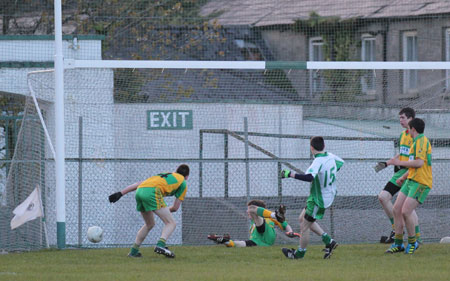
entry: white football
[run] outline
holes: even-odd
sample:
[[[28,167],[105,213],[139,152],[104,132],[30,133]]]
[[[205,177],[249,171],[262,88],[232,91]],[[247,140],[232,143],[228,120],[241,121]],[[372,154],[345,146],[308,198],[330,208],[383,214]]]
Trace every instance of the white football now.
[[[101,241],[103,237],[103,230],[101,227],[97,226],[92,226],[88,228],[87,235],[88,240],[93,243],[97,243]]]
[[[450,243],[450,237],[443,237],[440,241],[440,243]]]

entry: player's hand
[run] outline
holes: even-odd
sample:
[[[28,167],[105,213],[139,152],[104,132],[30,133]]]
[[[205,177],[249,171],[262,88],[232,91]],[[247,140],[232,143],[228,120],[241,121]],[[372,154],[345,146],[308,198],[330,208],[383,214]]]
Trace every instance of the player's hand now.
[[[290,238],[293,238],[300,237],[300,234],[299,233],[291,232],[286,232],[285,235]]]
[[[114,203],[116,202],[123,196],[121,192],[117,192],[115,193],[110,195],[109,197],[109,201],[110,203]]]
[[[405,178],[401,177],[397,179],[396,182],[398,186],[402,186],[405,180]]]
[[[283,169],[281,172],[281,178],[289,178],[290,176],[291,171],[286,169]]]
[[[375,171],[376,173],[377,171],[377,173],[387,167],[387,162],[379,162],[373,167]]]

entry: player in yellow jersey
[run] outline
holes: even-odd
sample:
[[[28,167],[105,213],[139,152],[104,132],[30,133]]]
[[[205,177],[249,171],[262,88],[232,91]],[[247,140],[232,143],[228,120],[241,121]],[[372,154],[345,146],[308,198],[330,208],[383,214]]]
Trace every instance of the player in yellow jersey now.
[[[409,153],[409,161],[402,161],[398,159],[392,159],[387,162],[388,165],[397,165],[407,167],[408,171],[397,180],[397,185],[402,186],[393,207],[395,230],[395,237],[394,242],[390,248],[385,253],[396,253],[405,251],[405,254],[413,254],[418,246],[415,233],[415,218],[413,214],[419,204],[423,204],[428,194],[432,187],[432,178],[431,155],[432,151],[430,142],[423,134],[425,128],[425,124],[423,120],[419,118],[415,118],[409,122],[409,129],[414,141]],[[403,228],[405,224],[408,235],[408,243],[406,249],[403,244]]]
[[[394,195],[399,192],[401,187],[395,181],[407,172],[407,168],[400,166],[394,166],[394,174],[390,180],[385,186],[383,190],[379,193],[378,198],[381,205],[391,223],[392,230],[389,236],[382,236],[379,242],[390,244],[394,242],[395,227],[394,223],[393,206],[392,199]],[[398,159],[401,161],[408,161],[409,157],[409,150],[413,143],[413,139],[408,129],[408,123],[415,118],[415,111],[411,108],[402,108],[399,113],[399,121],[401,126],[406,129],[401,134],[399,140],[399,152],[393,159]],[[415,219],[416,231],[417,238],[420,239],[420,231],[418,223],[418,218],[416,213],[414,210],[413,215]],[[387,166],[386,162],[379,162],[375,168],[376,172]]]
[[[130,257],[142,257],[139,251],[139,247],[155,224],[154,213],[163,221],[164,225],[161,236],[156,245],[154,251],[159,254],[162,254],[170,258],[176,257],[166,246],[166,242],[176,227],[176,223],[171,213],[177,211],[185,197],[187,190],[186,180],[189,178],[189,168],[186,164],[181,164],[174,173],[163,173],[150,177],[143,181],[138,182],[128,186],[121,191],[113,194],[109,196],[109,201],[113,203],[117,202],[122,196],[132,191],[137,190],[135,196],[138,211],[140,211],[145,223],[138,232],[134,243],[128,255]],[[164,201],[164,196],[174,196],[176,197],[172,206],[169,208]]]
[[[292,228],[285,220],[285,206],[281,205],[275,212],[268,210],[264,201],[255,199],[248,202],[247,205],[247,215],[252,222],[250,230],[250,238],[244,241],[240,240],[232,240],[228,234],[224,235],[209,234],[207,238],[219,244],[224,244],[228,247],[240,247],[263,246],[270,246],[274,244],[276,238],[275,225],[285,232],[288,237],[297,237],[300,235],[293,232]]]

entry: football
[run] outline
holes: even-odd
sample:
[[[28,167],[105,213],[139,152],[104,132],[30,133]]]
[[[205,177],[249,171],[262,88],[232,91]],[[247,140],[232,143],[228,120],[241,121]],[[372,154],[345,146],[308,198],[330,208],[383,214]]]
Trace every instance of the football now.
[[[450,237],[443,237],[440,241],[440,243],[450,243]]]
[[[92,226],[88,228],[87,235],[88,240],[93,243],[97,243],[101,241],[103,237],[103,230],[101,227],[97,226]]]

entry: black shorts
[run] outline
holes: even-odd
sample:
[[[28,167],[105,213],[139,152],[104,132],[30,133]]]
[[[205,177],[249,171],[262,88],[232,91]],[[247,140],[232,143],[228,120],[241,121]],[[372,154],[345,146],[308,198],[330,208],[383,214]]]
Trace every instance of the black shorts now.
[[[262,235],[265,231],[265,227],[266,223],[264,218],[263,220],[263,224],[259,225],[261,226],[256,226],[256,228],[259,234],[260,232]]]
[[[400,187],[396,185],[391,182],[388,182],[385,187],[384,190],[388,192],[393,196],[400,191],[401,187]]]
[[[245,243],[246,243],[246,247],[248,247],[257,246],[257,245],[254,241],[250,240],[246,240]]]

